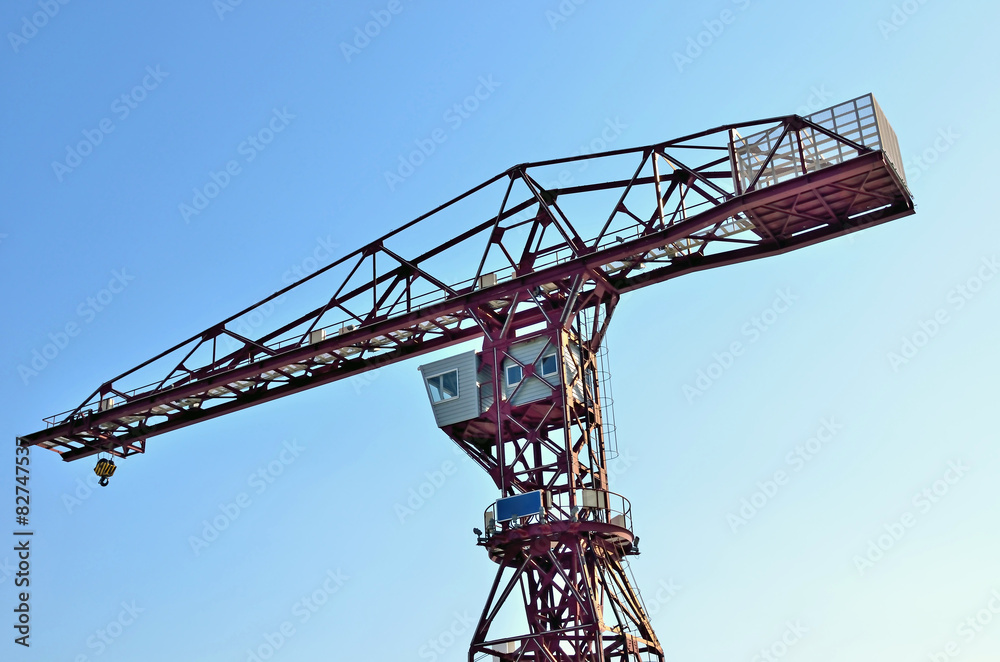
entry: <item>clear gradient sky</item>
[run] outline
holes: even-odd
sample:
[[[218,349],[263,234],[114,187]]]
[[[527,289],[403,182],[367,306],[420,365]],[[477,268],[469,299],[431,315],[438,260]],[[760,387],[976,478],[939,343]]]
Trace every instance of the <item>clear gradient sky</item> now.
[[[698,3],[574,2],[505,3],[188,1],[169,3],[8,0],[1,11],[0,272],[2,276],[2,434],[11,446],[1,471],[5,531],[13,531],[14,437],[39,429],[41,418],[73,407],[105,380],[280,288],[297,272],[312,270],[514,164],[592,150],[608,126],[618,127],[608,148],[647,144],[722,124],[816,109],[873,91],[896,131],[918,211],[915,216],[788,255],[692,275],[638,292],[620,305],[609,337],[621,459],[611,486],[631,499],[643,554],[630,563],[669,660],[753,662],[764,648],[786,661],[1000,660],[1000,462],[996,449],[1000,227],[995,209],[1000,11],[995,3],[930,0],[817,3],[747,0]],[[122,462],[109,488],[91,488],[93,462],[62,464],[54,453],[32,450],[32,647],[14,645],[14,538],[0,545],[2,659],[53,662],[244,662],[273,644],[273,660],[461,660],[495,570],[470,532],[496,494],[488,477],[456,455],[434,422],[414,361],[153,439],[145,455]],[[698,398],[684,394],[735,340],[747,347]],[[399,158],[436,131],[447,138],[413,171],[399,171]],[[410,514],[399,516],[412,491],[433,478],[441,485]],[[231,162],[238,166],[207,205],[197,194]],[[204,523],[236,508],[239,515],[206,545]],[[31,361],[71,323],[76,332],[52,358]],[[769,312],[780,291],[795,300],[783,313]],[[922,345],[903,362],[892,359],[914,337]],[[378,18],[385,22],[367,42],[356,35]],[[453,110],[479,90],[475,112]],[[248,139],[267,127],[275,132],[268,144]],[[754,318],[773,320],[755,335]]]

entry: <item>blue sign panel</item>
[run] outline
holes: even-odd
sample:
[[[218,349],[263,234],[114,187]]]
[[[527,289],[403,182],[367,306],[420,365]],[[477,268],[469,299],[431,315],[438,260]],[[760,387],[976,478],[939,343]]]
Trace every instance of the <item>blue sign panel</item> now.
[[[498,522],[508,521],[515,518],[538,514],[542,512],[543,508],[542,501],[542,491],[535,491],[501,499],[496,502],[496,516]]]

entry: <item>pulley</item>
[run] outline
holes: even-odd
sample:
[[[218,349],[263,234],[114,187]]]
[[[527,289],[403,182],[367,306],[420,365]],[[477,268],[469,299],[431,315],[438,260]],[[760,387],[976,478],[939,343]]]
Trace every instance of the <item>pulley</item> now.
[[[114,473],[117,467],[111,459],[102,458],[97,461],[94,471],[100,478],[99,483],[102,487],[108,485],[108,480]]]

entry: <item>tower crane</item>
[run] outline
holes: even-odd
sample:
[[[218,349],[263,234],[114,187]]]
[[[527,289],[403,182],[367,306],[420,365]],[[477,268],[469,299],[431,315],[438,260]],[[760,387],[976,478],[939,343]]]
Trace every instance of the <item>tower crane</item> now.
[[[51,449],[70,462],[101,454],[97,469],[104,485],[115,472],[114,460],[145,452],[148,439],[193,424],[471,340],[482,340],[481,349],[420,366],[437,424],[494,482],[499,493],[474,533],[498,569],[470,645],[469,658],[513,662],[612,662],[663,661],[663,653],[639,594],[627,578],[627,556],[639,553],[629,501],[609,489],[606,384],[601,366],[601,346],[616,307],[624,294],[689,273],[784,253],[915,213],[895,135],[874,97],[868,94],[806,116],[791,115],[730,124],[656,144],[515,166],[96,388],[78,407],[45,420],[45,429],[19,437],[18,445]],[[314,308],[255,334],[239,321],[320,276],[328,286]],[[505,607],[519,612],[518,626],[497,617]],[[442,241],[429,228],[453,227],[455,231]]]

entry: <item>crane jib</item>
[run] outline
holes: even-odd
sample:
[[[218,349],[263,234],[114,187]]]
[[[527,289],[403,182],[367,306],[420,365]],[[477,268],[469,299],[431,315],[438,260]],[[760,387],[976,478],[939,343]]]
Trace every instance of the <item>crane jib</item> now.
[[[122,457],[144,451],[147,438],[486,335],[512,323],[519,328],[542,321],[570,297],[582,297],[585,306],[598,306],[633,290],[696,271],[783,253],[914,213],[893,132],[870,94],[830,109],[838,121],[828,122],[821,113],[740,123],[651,146],[516,166],[364,248],[306,278],[341,276],[329,302],[254,339],[230,329],[231,318],[155,358],[171,368],[159,382],[130,390],[124,385],[136,368],[100,386],[79,408],[47,420],[47,428],[18,438],[19,444],[48,447],[69,461],[105,452]],[[467,205],[478,197],[493,200],[494,213],[468,230],[412,258],[391,245],[425,218]],[[557,188],[541,184],[555,180],[554,168],[589,159],[588,172],[606,174],[604,179]],[[457,263],[471,255],[479,263],[459,282],[438,276],[431,264],[445,256]],[[216,352],[220,339],[237,347],[219,356]],[[210,360],[198,358],[210,348]]]

